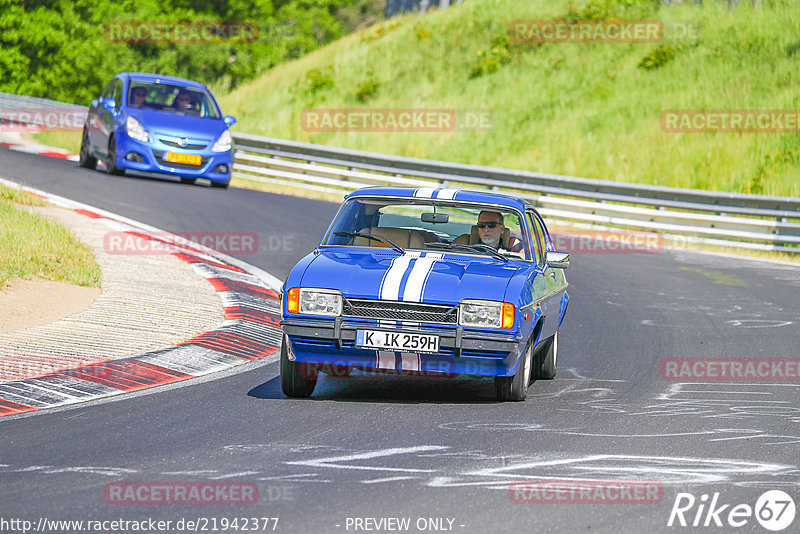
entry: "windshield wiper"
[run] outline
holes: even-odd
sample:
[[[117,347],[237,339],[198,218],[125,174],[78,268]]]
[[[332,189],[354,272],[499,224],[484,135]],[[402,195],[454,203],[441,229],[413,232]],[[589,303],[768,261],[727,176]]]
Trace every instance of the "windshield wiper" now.
[[[394,249],[401,253],[405,253],[405,249],[388,239],[383,237],[378,236],[374,236],[357,232],[347,232],[341,231],[339,232],[334,232],[334,236],[345,237],[359,237],[374,240],[391,245]]]
[[[475,252],[487,252],[497,258],[501,259],[505,262],[508,262],[508,258],[503,255],[492,247],[484,244],[464,244],[448,243],[430,242],[425,244],[426,247],[435,248],[441,248],[455,250],[467,250]]]

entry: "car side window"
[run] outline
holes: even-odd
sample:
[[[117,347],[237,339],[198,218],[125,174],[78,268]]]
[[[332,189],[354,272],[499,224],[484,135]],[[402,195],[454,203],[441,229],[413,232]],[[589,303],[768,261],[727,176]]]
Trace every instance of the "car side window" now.
[[[537,249],[541,255],[541,262],[540,264],[543,268],[546,264],[546,252],[547,250],[546,233],[544,226],[539,217],[534,216],[534,224],[536,229],[538,242]]]
[[[533,242],[534,256],[537,265],[543,267],[545,262],[545,242],[542,229],[537,219],[533,216],[532,212],[527,212],[526,216],[531,237]]]
[[[110,98],[113,98],[115,101],[118,108],[122,104],[122,83],[120,79],[115,79],[112,83],[111,93]]]
[[[112,88],[113,84],[113,79],[111,83],[110,81],[105,88],[103,90],[101,94],[101,98],[110,98]]]

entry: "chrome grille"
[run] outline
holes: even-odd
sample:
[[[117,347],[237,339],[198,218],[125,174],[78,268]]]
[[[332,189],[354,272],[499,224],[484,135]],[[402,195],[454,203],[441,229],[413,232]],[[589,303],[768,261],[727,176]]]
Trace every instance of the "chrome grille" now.
[[[347,299],[343,304],[343,316],[405,321],[451,324],[457,324],[458,320],[458,306],[400,302],[358,299]]]
[[[181,145],[177,142],[161,138],[159,140],[164,144],[172,147],[190,150],[198,150],[203,149],[208,145],[204,144],[193,144],[189,143],[184,145]]]

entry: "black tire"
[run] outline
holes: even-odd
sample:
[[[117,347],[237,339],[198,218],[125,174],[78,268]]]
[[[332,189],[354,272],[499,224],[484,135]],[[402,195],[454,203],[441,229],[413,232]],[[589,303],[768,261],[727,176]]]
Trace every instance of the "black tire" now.
[[[332,365],[324,365],[320,371],[324,373],[331,377],[349,377],[353,368],[345,365]]]
[[[124,175],[125,170],[121,168],[116,165],[116,143],[114,137],[109,140],[108,151],[108,156],[106,161],[107,173],[111,175]]]
[[[509,377],[495,376],[495,388],[498,399],[502,401],[521,401],[526,398],[528,386],[531,378],[531,370],[533,341],[530,342],[521,360],[515,375]]]
[[[79,156],[79,166],[82,167],[94,170],[97,164],[97,158],[92,157],[89,143],[87,130],[84,127]]]
[[[552,337],[545,341],[541,348],[534,354],[532,369],[532,378],[537,379],[552,379],[556,376],[557,370],[558,336],[558,331]]]
[[[215,188],[219,188],[226,189],[229,187],[229,182],[211,182],[211,186]]]
[[[182,184],[194,184],[195,182],[195,178],[185,177],[181,177],[180,179]]]
[[[281,352],[280,367],[280,376],[281,388],[284,394],[289,397],[306,398],[312,394],[316,385],[319,371],[317,366],[294,362],[288,359],[288,340],[284,334]]]

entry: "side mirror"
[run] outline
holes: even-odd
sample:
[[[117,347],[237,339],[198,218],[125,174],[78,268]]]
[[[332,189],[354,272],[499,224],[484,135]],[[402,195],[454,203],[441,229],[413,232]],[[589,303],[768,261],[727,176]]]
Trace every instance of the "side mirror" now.
[[[421,221],[426,223],[441,224],[449,222],[449,215],[445,213],[421,213]]]
[[[224,123],[229,127],[233,126],[237,121],[236,118],[230,115],[228,115],[224,117]]]
[[[546,256],[547,266],[554,268],[564,269],[568,268],[570,260],[570,254],[566,253],[547,251]]]
[[[116,103],[115,99],[111,98],[103,98],[101,102],[102,102],[103,107],[110,111],[114,111],[116,108]]]

